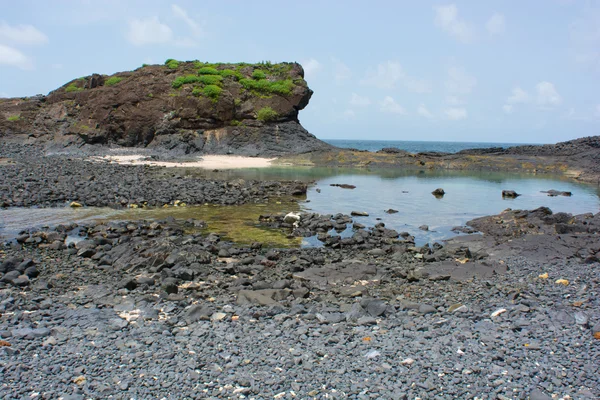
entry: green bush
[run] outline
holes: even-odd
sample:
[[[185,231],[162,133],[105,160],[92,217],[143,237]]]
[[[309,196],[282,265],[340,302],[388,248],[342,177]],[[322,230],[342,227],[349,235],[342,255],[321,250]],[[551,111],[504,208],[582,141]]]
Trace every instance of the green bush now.
[[[221,94],[222,90],[219,86],[213,85],[207,85],[203,90],[204,95],[205,95],[210,98],[215,102],[217,101]]]
[[[229,69],[225,69],[220,71],[220,74],[223,78],[232,77],[236,80],[240,80],[243,79],[243,75],[240,72]]]
[[[200,82],[206,85],[216,85],[220,86],[222,84],[223,78],[222,76],[218,75],[202,75],[198,77],[198,82]]]
[[[171,59],[167,59],[165,62],[165,64],[168,68],[172,69],[176,69],[179,67],[179,63],[177,60]]]
[[[258,92],[264,94],[269,94],[290,95],[294,87],[294,85],[291,79],[272,81],[265,79],[253,80],[255,79],[243,79],[239,81],[245,89]]]
[[[266,79],[267,75],[266,75],[265,71],[257,69],[258,70],[254,70],[252,74],[252,78],[257,80],[262,79]]]
[[[201,88],[200,88],[197,87],[192,90],[192,95],[196,97],[199,97],[202,93],[203,92]]]
[[[65,90],[67,92],[79,92],[84,90],[84,88],[80,87],[79,87],[74,83],[72,83],[66,87]]]
[[[186,75],[184,76],[180,76],[175,79],[172,83],[172,87],[176,89],[177,89],[184,85],[185,84],[195,83],[200,82],[200,77],[196,75]]]
[[[230,121],[230,125],[233,126],[240,126],[242,123],[239,121],[234,119]]]
[[[219,71],[215,68],[211,67],[206,66],[208,67],[203,67],[199,69],[198,73],[201,75],[219,75]]]
[[[122,81],[122,78],[120,77],[111,77],[105,81],[105,86],[112,86],[117,84]]]
[[[20,119],[20,114],[14,114],[16,115],[12,115],[7,118],[8,121],[11,122],[19,121]]]
[[[276,120],[279,116],[279,114],[270,107],[266,106],[268,107],[264,107],[258,111],[257,115],[257,119],[264,122],[268,122]]]

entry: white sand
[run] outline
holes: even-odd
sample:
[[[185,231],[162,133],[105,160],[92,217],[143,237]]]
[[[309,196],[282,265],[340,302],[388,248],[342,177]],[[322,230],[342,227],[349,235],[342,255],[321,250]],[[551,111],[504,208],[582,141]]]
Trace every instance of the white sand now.
[[[196,161],[182,162],[170,162],[160,161],[142,160],[147,156],[141,155],[116,155],[100,157],[98,159],[107,160],[121,164],[136,165],[148,165],[170,167],[192,167],[208,169],[226,169],[249,168],[262,168],[269,167],[275,158],[267,159],[269,158],[250,157],[223,155],[205,155]]]

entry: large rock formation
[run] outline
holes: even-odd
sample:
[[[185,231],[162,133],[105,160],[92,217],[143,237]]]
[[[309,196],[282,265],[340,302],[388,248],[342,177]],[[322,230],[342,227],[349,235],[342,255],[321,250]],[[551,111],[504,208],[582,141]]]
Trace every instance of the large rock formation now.
[[[44,96],[24,98],[0,99],[0,137],[4,140],[24,140],[54,146],[93,144],[152,147],[156,146],[184,153],[199,151],[218,154],[271,155],[306,152],[332,148],[308,132],[299,124],[298,112],[307,105],[313,92],[308,88],[301,65],[294,63],[269,64],[214,64],[169,60],[163,65],[145,65],[131,72],[122,72],[109,76],[96,74],[74,80]]]

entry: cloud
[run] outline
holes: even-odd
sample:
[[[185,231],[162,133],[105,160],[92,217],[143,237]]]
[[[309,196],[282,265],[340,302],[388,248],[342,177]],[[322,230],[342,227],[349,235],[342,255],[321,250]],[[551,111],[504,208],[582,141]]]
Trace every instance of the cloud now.
[[[474,77],[467,74],[463,68],[455,67],[451,67],[448,71],[448,77],[445,83],[445,86],[448,92],[453,94],[464,95],[471,93],[477,83],[477,79]]]
[[[0,65],[10,66],[19,68],[23,70],[30,70],[34,69],[32,60],[27,56],[18,50],[14,48],[0,44]]]
[[[493,35],[498,35],[504,33],[505,29],[505,23],[504,16],[499,13],[494,13],[486,23],[486,28],[489,33]]]
[[[129,22],[129,30],[127,34],[128,40],[134,45],[138,46],[158,44],[165,44],[171,42],[173,38],[173,32],[169,26],[160,22],[157,16],[156,16],[145,19],[134,19]]]
[[[452,107],[454,108],[448,108],[444,110],[444,113],[448,119],[453,120],[462,120],[467,118],[468,114],[466,109],[464,108]]]
[[[554,107],[560,105],[562,101],[561,97],[555,88],[554,84],[546,81],[542,81],[536,85],[537,98],[537,102],[540,107],[545,108],[549,108]]]
[[[11,26],[3,21],[0,25],[0,39],[3,39],[13,43],[27,45],[38,45],[47,43],[48,39],[46,35],[31,25],[19,25]]]
[[[6,93],[4,92],[0,92],[0,98],[7,98],[11,97]]]
[[[306,77],[311,76],[315,74],[321,69],[321,65],[316,59],[312,58],[302,62],[302,64],[305,74]]]
[[[355,118],[356,116],[355,111],[350,109],[347,109],[343,112],[343,116],[347,118]]]
[[[346,64],[335,58],[330,59],[332,60],[334,67],[334,73],[333,71],[335,83],[340,83],[345,80],[349,79],[352,75],[352,73],[350,69]]]
[[[371,100],[367,97],[364,97],[359,95],[353,92],[350,100],[350,104],[354,106],[365,107],[371,104]]]
[[[456,96],[451,96],[453,95],[449,96],[446,96],[446,102],[448,105],[455,106],[459,106],[465,104],[465,102],[458,97]]]
[[[432,91],[430,82],[425,80],[409,76],[404,71],[400,63],[392,61],[388,61],[378,65],[375,69],[368,70],[366,76],[360,83],[364,85],[377,87],[381,89],[391,89],[399,85],[403,86],[411,92],[420,93],[428,93]]]
[[[426,108],[424,104],[420,104],[417,110],[418,115],[419,115],[426,118],[431,119],[433,118],[433,114]]]
[[[471,27],[464,21],[458,17],[458,10],[455,4],[452,4],[444,6],[437,6],[433,8],[435,12],[435,25],[439,27],[443,30],[463,43],[467,43],[471,41],[473,35]]]
[[[507,99],[507,103],[512,104],[521,103],[525,103],[529,102],[530,98],[528,93],[524,90],[518,86],[517,86],[512,89],[512,93]]]
[[[386,96],[382,102],[380,104],[380,110],[383,112],[391,113],[396,114],[405,115],[406,113],[405,109],[400,105],[390,96]]]
[[[182,8],[175,4],[171,6],[173,14],[180,19],[191,29],[194,36],[199,37],[203,35],[203,31],[199,24],[189,17],[186,11]]]
[[[505,113],[508,114],[512,114],[513,110],[513,105],[509,104],[504,104],[502,108]]]

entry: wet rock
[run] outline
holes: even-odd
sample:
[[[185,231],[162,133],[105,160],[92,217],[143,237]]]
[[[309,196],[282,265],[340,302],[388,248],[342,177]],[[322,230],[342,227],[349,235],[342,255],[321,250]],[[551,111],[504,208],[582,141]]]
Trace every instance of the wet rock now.
[[[400,212],[397,210],[393,209],[389,208],[391,209],[385,210],[385,213],[390,214],[394,214]]]
[[[362,211],[351,211],[351,215],[354,216],[361,216],[365,217],[369,216],[369,213]]]
[[[440,198],[444,196],[445,194],[445,193],[444,189],[440,188],[436,188],[432,193],[436,198]]]
[[[560,196],[564,196],[568,197],[572,196],[572,192],[566,191],[560,191],[552,189],[547,191],[542,191],[542,193],[546,193],[547,195],[551,197]]]
[[[521,195],[519,194],[513,190],[502,190],[502,197],[505,198],[516,198]]]
[[[330,186],[343,188],[344,189],[355,189],[356,187],[355,185],[347,184],[330,184]]]

